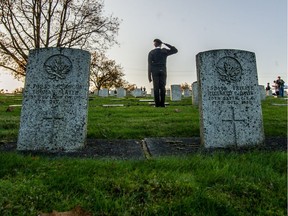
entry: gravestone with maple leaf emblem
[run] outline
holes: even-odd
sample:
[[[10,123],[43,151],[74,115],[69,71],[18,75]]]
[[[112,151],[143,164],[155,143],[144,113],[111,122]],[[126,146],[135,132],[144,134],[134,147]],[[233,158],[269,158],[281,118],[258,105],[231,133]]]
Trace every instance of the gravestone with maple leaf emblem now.
[[[55,151],[72,151],[84,147],[86,139],[87,125],[89,79],[90,56],[89,52],[77,49],[57,48],[44,48],[30,51],[29,56],[23,96],[20,125],[17,146],[18,150]]]
[[[206,148],[215,147],[238,147],[258,145],[264,143],[264,136],[262,112],[256,64],[256,58],[254,52],[228,49],[230,50],[214,50],[198,53],[196,57],[197,74],[200,117],[200,132],[201,142]]]

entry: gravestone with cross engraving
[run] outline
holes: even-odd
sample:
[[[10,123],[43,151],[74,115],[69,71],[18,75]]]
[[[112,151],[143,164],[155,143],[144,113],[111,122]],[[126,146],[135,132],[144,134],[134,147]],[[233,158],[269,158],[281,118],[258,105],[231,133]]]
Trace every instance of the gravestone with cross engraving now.
[[[239,50],[213,50],[199,53],[196,57],[198,87],[199,91],[200,130],[201,143],[206,147],[241,147],[246,146],[259,145],[264,142],[264,135],[261,102],[259,92],[258,80],[255,54],[251,52]]]
[[[44,48],[30,51],[29,55],[22,106],[20,128],[18,137],[17,150],[24,150],[49,151],[72,151],[84,147],[86,138],[87,126],[88,95],[89,91],[89,78],[90,56],[89,52],[77,49],[57,48]]]

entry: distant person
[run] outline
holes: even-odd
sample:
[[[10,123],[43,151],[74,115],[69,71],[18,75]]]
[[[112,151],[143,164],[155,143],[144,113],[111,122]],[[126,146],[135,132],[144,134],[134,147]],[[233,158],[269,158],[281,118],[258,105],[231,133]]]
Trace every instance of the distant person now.
[[[270,83],[267,83],[267,85],[265,89],[266,89],[266,96],[270,96],[270,89],[271,91]]]
[[[148,55],[148,79],[150,83],[153,79],[154,96],[155,106],[158,107],[165,107],[165,97],[166,91],[165,87],[166,85],[167,73],[166,66],[167,56],[177,53],[178,51],[175,47],[163,42],[159,39],[156,39],[152,42],[154,42],[155,49],[151,50]],[[170,49],[162,48],[161,48],[162,44],[163,44]]]
[[[276,82],[278,86],[279,92],[279,96],[283,97],[284,95],[284,83],[285,83],[281,78],[279,75],[278,78],[276,81]]]
[[[271,90],[270,83],[267,83],[266,90],[267,91]]]
[[[277,83],[275,79],[273,82],[275,83],[271,86],[274,87],[275,91],[274,95],[277,96],[279,95],[279,88]]]

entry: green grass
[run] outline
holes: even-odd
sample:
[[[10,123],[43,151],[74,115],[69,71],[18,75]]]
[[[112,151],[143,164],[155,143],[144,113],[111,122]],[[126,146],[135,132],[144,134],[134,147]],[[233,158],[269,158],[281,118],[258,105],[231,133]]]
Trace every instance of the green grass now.
[[[0,152],[0,215],[36,215],[41,212],[68,211],[78,206],[96,215],[215,215],[287,215],[287,153],[279,151],[269,152],[253,150],[246,153],[227,153],[221,152],[210,154],[199,153],[185,157],[164,157],[147,160],[129,161],[117,160],[103,160],[48,157],[27,155]],[[118,101],[93,97],[89,102],[88,131],[88,138],[125,139],[141,139],[145,137],[188,137],[199,136],[199,112],[197,107],[191,106],[191,98],[177,102],[170,102],[170,106],[164,109],[158,109],[151,107],[135,98],[128,98]],[[271,97],[262,102],[262,107],[265,133],[266,137],[273,136],[287,137],[287,106],[273,106],[272,103],[285,103],[287,101]],[[19,127],[20,114],[21,108],[16,108],[11,112],[6,112],[8,105],[21,103],[21,96],[10,96],[0,95],[0,142],[16,141]],[[100,105],[110,103],[124,103],[125,107],[104,108]]]
[[[264,153],[256,152],[243,154],[221,153],[210,155],[203,155],[199,154],[189,157],[182,158],[172,157],[146,161],[114,161],[104,160],[56,158],[53,159],[20,155],[9,153],[0,153],[0,215],[36,215],[40,212],[67,211],[78,205],[96,215],[286,215],[287,169],[286,171],[287,155],[283,152]]]
[[[145,137],[200,137],[199,122],[199,111],[197,107],[191,105],[191,98],[184,99],[180,102],[172,102],[168,100],[170,104],[166,109],[150,107],[147,102],[139,102],[139,98],[127,98],[118,100],[114,97],[110,98],[101,98],[93,96],[89,102],[88,125],[87,138],[110,139],[142,139]],[[287,103],[287,101],[277,98],[270,97],[262,102],[262,107],[264,127],[266,137],[276,136],[287,137],[287,106],[273,106],[272,103]],[[16,141],[20,124],[20,107],[16,107],[13,112],[6,112],[8,105],[15,104],[21,104],[21,96],[10,96],[0,95],[0,141]],[[103,104],[114,104],[112,103],[124,104],[124,107],[102,107]]]

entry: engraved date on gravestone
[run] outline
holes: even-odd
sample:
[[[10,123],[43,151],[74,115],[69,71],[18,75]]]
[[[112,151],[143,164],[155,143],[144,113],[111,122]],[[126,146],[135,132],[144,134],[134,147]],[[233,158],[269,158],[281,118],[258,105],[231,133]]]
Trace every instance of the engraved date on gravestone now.
[[[218,61],[216,66],[216,70],[219,76],[219,79],[230,84],[232,82],[237,82],[241,80],[242,73],[242,69],[241,65],[235,58],[229,57],[223,57]]]
[[[67,74],[71,71],[72,67],[72,63],[69,58],[61,54],[56,54],[58,55],[54,55],[48,58],[44,64],[44,68],[45,70],[48,74],[48,78],[51,79],[58,81],[60,79],[65,79]]]

